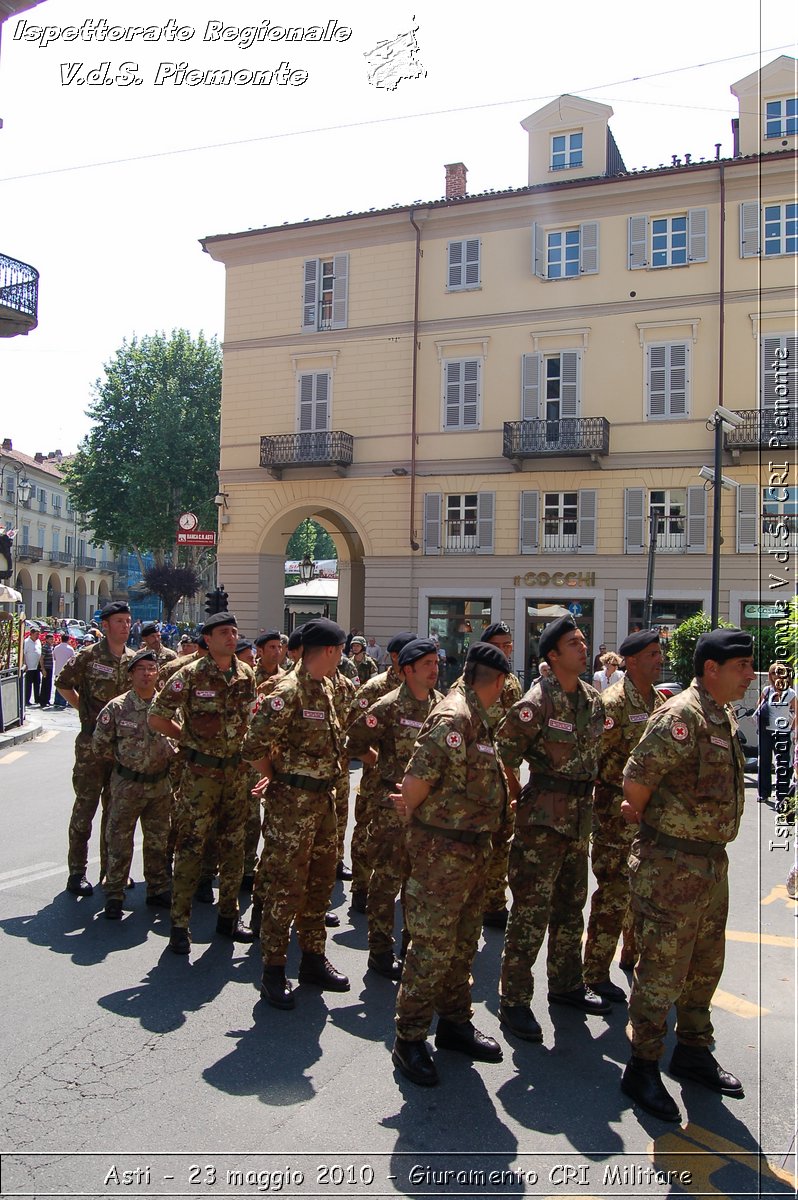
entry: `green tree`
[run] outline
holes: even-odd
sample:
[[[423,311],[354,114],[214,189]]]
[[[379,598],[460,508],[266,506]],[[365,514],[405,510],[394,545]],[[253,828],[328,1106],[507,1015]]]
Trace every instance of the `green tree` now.
[[[298,525],[288,542],[286,550],[286,558],[290,560],[302,560],[306,551],[313,560],[330,559],[337,559],[337,552],[332,537],[321,525],[308,517]]]
[[[701,634],[712,631],[711,617],[703,611],[686,619],[673,631],[668,642],[667,667],[668,674],[685,687],[689,685],[694,676],[693,665],[693,657],[696,643]],[[728,622],[720,621],[720,627],[730,627]]]
[[[773,646],[773,657],[788,662],[794,670],[798,670],[798,596],[793,596],[787,605],[785,616],[776,622],[776,633]]]
[[[171,621],[174,609],[178,601],[183,598],[190,598],[196,595],[201,586],[200,578],[192,566],[174,566],[169,563],[156,564],[144,571],[144,579],[148,592],[157,596],[162,601],[167,619]]]
[[[80,516],[84,528],[93,529],[99,540],[108,540],[115,548],[130,547],[137,553],[152,552],[157,563],[179,558],[176,542],[177,520],[182,511],[196,512],[201,528],[215,528],[216,514],[213,498],[217,490],[221,380],[221,352],[215,339],[207,340],[201,332],[194,340],[186,330],[174,330],[168,337],[163,331],[124,343],[104,368],[105,376],[96,382],[87,414],[95,424],[65,468],[70,500]],[[196,556],[191,552],[183,557],[190,561]]]

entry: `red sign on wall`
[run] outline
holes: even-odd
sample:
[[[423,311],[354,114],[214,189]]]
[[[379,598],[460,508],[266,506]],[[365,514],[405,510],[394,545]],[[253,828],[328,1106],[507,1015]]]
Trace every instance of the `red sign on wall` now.
[[[179,530],[177,533],[177,544],[188,545],[203,545],[210,546],[215,545],[216,535],[215,531],[204,531],[200,530],[190,531],[185,531]]]

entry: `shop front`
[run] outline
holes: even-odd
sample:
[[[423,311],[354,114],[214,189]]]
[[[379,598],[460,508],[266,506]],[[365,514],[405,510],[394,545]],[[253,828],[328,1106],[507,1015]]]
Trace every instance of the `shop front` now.
[[[424,635],[437,639],[440,650],[440,684],[447,688],[461,674],[469,646],[473,643],[480,640],[483,632],[492,621],[491,595],[477,595],[470,597],[429,596],[427,603],[427,616]]]
[[[525,689],[537,677],[539,664],[539,637],[546,625],[561,616],[570,613],[586,638],[588,654],[585,680],[592,681],[592,663],[598,645],[602,638],[604,623],[604,591],[596,588],[596,575],[594,571],[556,570],[529,572],[516,578],[515,621],[515,668]]]

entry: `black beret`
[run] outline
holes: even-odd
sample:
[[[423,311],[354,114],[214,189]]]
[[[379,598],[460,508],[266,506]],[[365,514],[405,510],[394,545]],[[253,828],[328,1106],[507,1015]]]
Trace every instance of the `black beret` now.
[[[633,656],[641,652],[646,646],[659,642],[659,633],[655,630],[646,630],[631,634],[623,641],[619,647],[618,652],[622,657],[628,657]]]
[[[136,653],[133,657],[128,660],[126,665],[128,672],[132,671],[135,666],[142,662],[150,661],[157,664],[157,657],[155,651],[148,648],[144,648]]]
[[[402,632],[394,635],[387,644],[387,652],[393,654],[398,654],[402,649],[406,645],[411,641],[416,640],[417,635],[409,632]]]
[[[257,637],[254,641],[254,647],[260,647],[273,640],[280,640],[281,636],[281,632],[275,628],[264,632]]]
[[[127,602],[121,601],[109,603],[101,610],[100,619],[104,620],[116,614],[130,614],[130,608]]]
[[[196,638],[196,644],[203,650],[207,650],[208,646],[206,641],[201,631]]]
[[[539,640],[539,656],[544,659],[549,651],[556,648],[559,641],[562,636],[577,629],[573,616],[569,614],[549,623],[544,629]]]
[[[466,667],[470,665],[481,665],[489,667],[506,675],[510,674],[512,669],[507,657],[494,645],[481,641],[470,644],[465,662]]]
[[[437,648],[435,644],[432,640],[428,639],[414,639],[403,646],[399,653],[398,662],[400,667],[406,666],[414,662],[427,655],[433,654],[437,657]]]
[[[247,639],[239,639],[236,645],[235,651],[236,655],[239,655],[246,650],[255,648],[253,642]]]
[[[346,633],[337,623],[325,618],[315,618],[305,623],[302,628],[301,635],[301,646],[306,647],[322,647],[343,645],[346,640]]]
[[[159,632],[158,626],[156,622],[146,622],[141,629],[141,636],[143,637],[152,635]]]
[[[694,670],[696,675],[700,675],[706,662],[710,660],[722,664],[733,658],[753,656],[753,637],[738,628],[719,628],[700,635],[696,644],[694,655]]]
[[[287,649],[291,651],[298,650],[302,644],[302,632],[303,626],[300,626],[292,631],[288,638]]]
[[[490,642],[491,638],[508,635],[512,636],[510,628],[505,622],[499,621],[488,626],[483,632],[481,638],[482,642]]]
[[[202,635],[210,632],[215,628],[226,626],[237,626],[237,620],[235,614],[228,612],[224,612],[211,615],[201,628]]]

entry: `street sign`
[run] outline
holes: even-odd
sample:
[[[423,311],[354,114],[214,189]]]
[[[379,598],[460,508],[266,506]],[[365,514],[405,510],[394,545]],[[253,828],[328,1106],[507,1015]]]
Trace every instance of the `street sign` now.
[[[211,546],[215,545],[216,539],[216,535],[215,531],[208,531],[197,530],[193,531],[178,531],[177,536],[177,544],[182,545],[196,545]]]
[[[752,603],[744,605],[744,614],[746,618],[765,620],[765,619],[780,618],[784,617],[785,613],[782,607],[776,605],[758,604]]]

